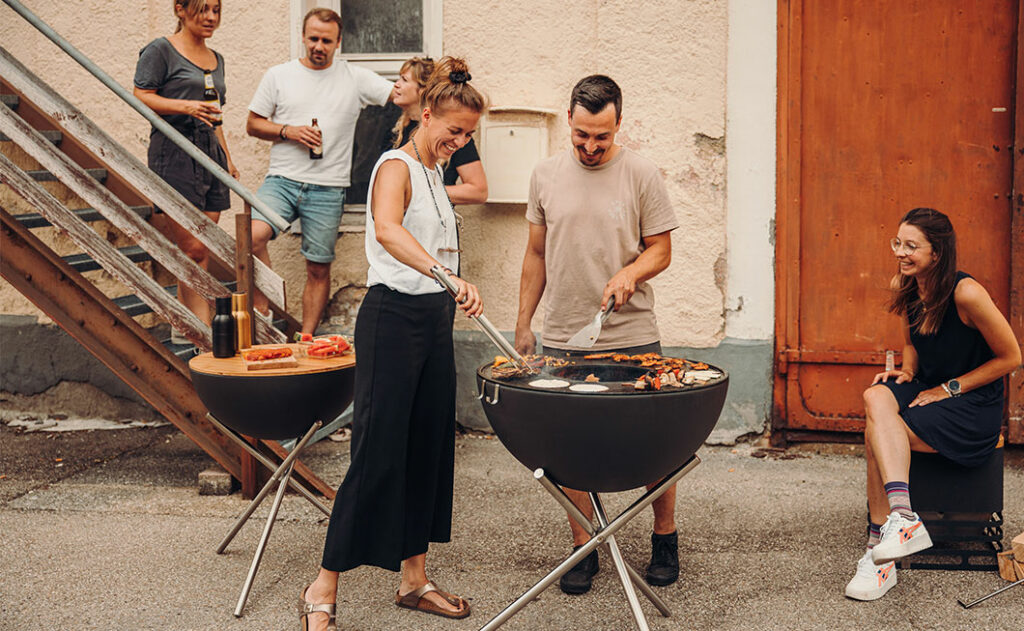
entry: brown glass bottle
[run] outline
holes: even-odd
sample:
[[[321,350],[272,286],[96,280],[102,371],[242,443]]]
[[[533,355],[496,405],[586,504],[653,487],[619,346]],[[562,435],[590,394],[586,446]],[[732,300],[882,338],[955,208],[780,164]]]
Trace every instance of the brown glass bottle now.
[[[323,151],[322,132],[320,144],[315,147],[309,149],[309,156],[311,160],[318,160],[323,158]],[[316,118],[312,118],[312,122],[311,126],[320,133],[320,129]]]
[[[204,84],[203,101],[210,105],[220,108],[220,100],[219,95],[214,84],[212,73],[211,71],[204,71]],[[216,114],[212,123],[214,127],[222,125],[222,114]]]

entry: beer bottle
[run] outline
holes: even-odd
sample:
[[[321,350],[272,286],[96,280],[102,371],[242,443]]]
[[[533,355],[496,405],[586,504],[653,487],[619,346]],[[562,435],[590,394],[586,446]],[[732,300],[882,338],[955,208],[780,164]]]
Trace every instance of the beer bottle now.
[[[317,160],[323,158],[323,153],[322,134],[321,137],[321,141],[319,145],[314,148],[309,148],[309,156],[311,160]],[[317,122],[317,118],[312,118],[312,122],[311,126],[320,133],[320,129]]]
[[[203,101],[207,104],[220,108],[220,102],[219,95],[214,85],[213,77],[211,71],[206,70],[204,73],[204,84]],[[214,114],[213,126],[218,126],[222,124],[222,114]]]

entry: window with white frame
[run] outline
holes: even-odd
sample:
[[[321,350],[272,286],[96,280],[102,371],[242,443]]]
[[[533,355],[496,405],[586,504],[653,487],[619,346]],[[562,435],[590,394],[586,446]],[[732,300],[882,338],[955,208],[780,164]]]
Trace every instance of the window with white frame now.
[[[339,57],[366,67],[390,78],[396,78],[402,63],[413,56],[440,57],[442,48],[442,12],[443,0],[291,0],[291,23],[293,27],[292,57],[297,58],[304,54],[301,38],[302,19],[311,8],[320,7],[333,9],[341,15],[344,27]]]

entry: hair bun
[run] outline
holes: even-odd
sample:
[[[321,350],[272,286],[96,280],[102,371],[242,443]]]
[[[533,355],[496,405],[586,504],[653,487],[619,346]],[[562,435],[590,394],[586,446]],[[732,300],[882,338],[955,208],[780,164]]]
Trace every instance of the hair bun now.
[[[451,82],[457,84],[463,84],[469,82],[472,78],[468,71],[454,71],[449,73],[448,77]]]

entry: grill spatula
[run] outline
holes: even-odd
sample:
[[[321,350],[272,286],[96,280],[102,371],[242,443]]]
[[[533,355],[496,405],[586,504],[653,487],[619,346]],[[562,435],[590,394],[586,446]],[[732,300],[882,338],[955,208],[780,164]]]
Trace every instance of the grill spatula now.
[[[586,325],[567,341],[568,346],[579,348],[592,348],[601,333],[603,323],[608,319],[614,308],[615,304],[615,297],[611,296],[608,302],[607,308],[603,310],[599,310],[591,322]]]

